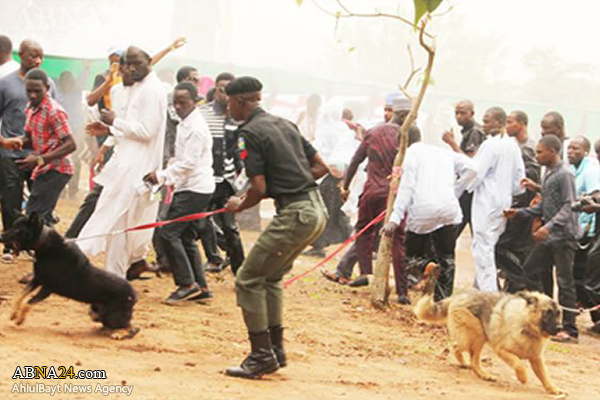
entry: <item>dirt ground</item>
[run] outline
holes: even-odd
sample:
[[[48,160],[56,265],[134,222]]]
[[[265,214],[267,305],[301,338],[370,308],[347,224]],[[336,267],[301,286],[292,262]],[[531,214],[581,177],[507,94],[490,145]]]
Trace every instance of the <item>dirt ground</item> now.
[[[408,307],[392,304],[385,313],[370,307],[368,289],[354,290],[325,281],[317,271],[290,286],[286,291],[286,345],[290,366],[261,380],[251,381],[229,378],[222,374],[223,368],[240,363],[249,348],[233,289],[233,278],[228,270],[219,276],[209,276],[209,284],[216,297],[207,305],[190,302],[174,308],[160,303],[175,287],[169,275],[133,283],[140,296],[133,321],[142,331],[132,340],[116,341],[102,335],[88,316],[86,305],[55,296],[34,307],[24,325],[16,327],[9,319],[11,302],[22,287],[16,279],[31,268],[31,263],[22,256],[17,265],[0,265],[0,399],[88,399],[105,398],[101,393],[83,394],[54,394],[12,393],[14,383],[76,384],[81,385],[134,385],[130,398],[137,399],[346,399],[549,399],[529,367],[529,383],[519,384],[511,370],[486,348],[483,365],[498,378],[496,382],[482,382],[469,370],[459,369],[455,360],[447,353],[445,329],[417,322]],[[579,345],[549,344],[545,353],[550,374],[557,386],[568,390],[570,399],[591,400],[600,398],[600,384],[596,379],[600,363],[600,340],[582,333]],[[17,366],[73,366],[75,370],[106,370],[107,380],[12,380]],[[459,241],[457,286],[468,287],[472,281],[473,265],[469,249],[470,241],[467,236]],[[57,229],[63,233],[76,210],[77,201],[61,200],[58,212],[62,219]],[[300,256],[292,273],[297,274],[315,265],[319,260]],[[257,234],[244,232],[245,249],[251,248]],[[579,322],[582,327],[590,325],[589,316],[581,316]],[[121,399],[128,398],[125,394],[108,394],[108,398]],[[338,260],[334,258],[327,266],[333,268]]]

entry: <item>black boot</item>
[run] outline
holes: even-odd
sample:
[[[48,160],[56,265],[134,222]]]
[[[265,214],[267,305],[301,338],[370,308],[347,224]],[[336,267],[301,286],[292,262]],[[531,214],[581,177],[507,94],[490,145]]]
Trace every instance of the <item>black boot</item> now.
[[[287,365],[287,360],[286,355],[284,351],[283,344],[283,328],[280,324],[278,326],[270,328],[270,337],[272,345],[273,350],[275,354],[280,367],[282,368]]]
[[[249,337],[251,344],[251,352],[241,364],[239,367],[231,367],[226,369],[225,374],[233,377],[250,378],[256,378],[262,375],[272,373],[279,369],[279,365],[271,346],[269,330],[263,332],[254,334],[250,333]]]

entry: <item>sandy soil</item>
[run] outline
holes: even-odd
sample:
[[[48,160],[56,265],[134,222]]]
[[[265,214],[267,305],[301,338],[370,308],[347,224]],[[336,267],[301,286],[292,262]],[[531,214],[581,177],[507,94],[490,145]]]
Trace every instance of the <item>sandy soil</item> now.
[[[18,327],[9,321],[10,305],[22,286],[17,283],[18,276],[31,269],[31,262],[21,257],[17,265],[0,265],[0,399],[87,399],[104,398],[101,393],[83,394],[12,394],[14,383],[29,383],[92,385],[134,385],[130,398],[139,399],[403,399],[549,399],[529,368],[529,382],[523,385],[518,382],[510,369],[487,349],[484,354],[484,366],[498,378],[496,382],[482,382],[469,370],[459,369],[455,360],[447,353],[445,329],[417,322],[408,307],[392,304],[385,313],[370,308],[367,289],[353,290],[326,281],[316,272],[293,284],[286,292],[286,338],[289,366],[261,380],[251,381],[229,378],[222,374],[222,368],[241,362],[248,349],[244,326],[235,302],[232,277],[229,271],[208,279],[216,298],[209,304],[188,303],[175,307],[163,305],[161,301],[173,290],[174,285],[170,276],[134,282],[140,297],[133,322],[142,331],[132,340],[116,341],[103,336],[89,318],[85,305],[54,295],[33,309],[24,325]],[[572,399],[589,400],[600,398],[600,383],[595,379],[600,365],[600,340],[583,334],[578,345],[550,344],[546,350],[546,358],[551,376],[559,387],[566,389]],[[47,366],[73,366],[75,370],[106,370],[107,380],[12,380],[15,369],[26,365]],[[469,251],[469,238],[461,238],[458,251],[458,286],[466,288],[473,279],[473,266]],[[63,219],[57,228],[63,232],[76,210],[77,202],[62,201],[58,212]],[[300,257],[293,272],[298,273],[316,264],[316,259]],[[251,248],[256,233],[244,233],[245,248]],[[111,394],[105,397],[116,399],[128,398],[125,394]],[[589,317],[581,316],[581,326],[590,325]],[[337,263],[335,258],[327,266],[332,267]]]

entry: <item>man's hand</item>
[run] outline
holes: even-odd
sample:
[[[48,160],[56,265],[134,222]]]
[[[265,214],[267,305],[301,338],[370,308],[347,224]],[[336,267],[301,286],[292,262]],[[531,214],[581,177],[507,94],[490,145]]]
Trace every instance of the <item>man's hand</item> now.
[[[597,212],[598,205],[592,204],[586,204],[581,207],[581,211],[585,213],[592,214]]]
[[[91,136],[105,136],[109,134],[110,134],[109,128],[105,125],[102,123],[98,121],[97,121],[86,125],[85,129],[87,134]]]
[[[334,178],[341,179],[343,178],[343,171],[338,169],[333,165],[329,165],[328,168],[329,168],[329,172]]]
[[[172,43],[171,48],[172,50],[177,49],[181,47],[187,43],[187,38],[185,37],[179,37]]]
[[[529,178],[525,178],[520,181],[521,186],[530,191],[537,192],[541,191],[541,186],[531,179]]]
[[[454,134],[452,130],[447,130],[442,136],[442,140],[446,143],[455,151],[461,150],[456,142]]]
[[[143,177],[143,181],[151,184],[152,185],[156,185],[159,183],[158,180],[157,175],[155,171],[154,171],[147,174]]]
[[[233,196],[229,198],[229,199],[225,205],[225,209],[230,212],[238,212],[239,207],[242,201],[242,199],[238,197]]]
[[[503,210],[503,214],[504,218],[509,219],[514,218],[516,215],[518,210],[510,208],[512,209],[509,209]]]
[[[31,170],[38,166],[38,158],[39,156],[34,154],[30,154],[25,158],[16,160],[15,162],[21,169],[26,170]]]
[[[382,228],[382,233],[386,236],[392,236],[395,231],[397,230],[398,226],[399,225],[395,223],[390,221]]]
[[[13,138],[3,139],[2,144],[2,148],[16,150],[21,150],[23,146],[23,139],[18,137],[19,138]]]
[[[340,187],[340,195],[342,203],[344,203],[347,201],[350,194],[350,191],[342,187],[341,189]]]
[[[110,66],[108,75],[106,78],[107,81],[112,84],[118,75],[119,73],[120,67],[119,63],[112,63]]]
[[[101,172],[103,168],[104,164],[104,152],[101,150],[97,152],[92,161],[91,168],[97,173]]]
[[[116,117],[116,115],[114,111],[110,110],[101,110],[101,121],[108,125],[112,125]]]
[[[545,239],[549,236],[550,233],[548,228],[544,226],[541,227],[534,232],[533,237],[535,241],[541,241]]]

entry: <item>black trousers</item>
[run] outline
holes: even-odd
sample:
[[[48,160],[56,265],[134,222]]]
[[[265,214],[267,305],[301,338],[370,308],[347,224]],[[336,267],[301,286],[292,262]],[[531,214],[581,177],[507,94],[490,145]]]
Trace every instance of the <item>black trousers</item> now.
[[[341,277],[349,279],[351,278],[354,267],[358,262],[358,256],[356,250],[356,242],[353,242],[351,246],[347,250],[342,257],[338,265],[336,270],[336,274]]]
[[[523,265],[533,247],[533,242],[531,232],[531,226],[534,219],[524,216],[517,216],[508,221],[505,230],[501,235],[495,247],[495,257],[497,268],[503,271],[505,279],[503,290],[509,293],[515,293],[526,288],[525,275],[523,271]]]
[[[32,185],[31,192],[26,207],[26,214],[29,215],[35,212],[39,214],[42,219],[47,226],[53,226],[53,219],[52,214],[55,208],[60,195],[63,190],[71,178],[71,175],[64,174],[54,170],[50,170],[40,175],[38,175]]]
[[[76,215],[67,231],[65,235],[66,238],[76,238],[79,234],[93,213],[96,207],[98,200],[103,189],[102,185],[95,184],[93,189],[88,193],[80,207]]]
[[[535,244],[530,254],[526,260],[523,268],[526,278],[527,289],[544,293],[552,298],[552,293],[548,291],[547,283],[544,282],[542,278],[552,273],[553,266],[556,267],[557,282],[559,290],[559,304],[565,307],[576,308],[576,295],[575,284],[573,274],[573,265],[576,242],[574,239],[565,239],[552,241],[544,240]],[[563,330],[574,336],[578,336],[578,330],[576,326],[576,313],[563,310]]]
[[[427,234],[417,234],[408,230],[405,243],[407,263],[409,270],[414,268],[422,272],[428,262],[433,261],[437,263],[441,268],[439,278],[435,288],[434,300],[438,301],[450,296],[453,290],[455,270],[455,252],[457,225],[447,225]],[[431,250],[432,248],[434,257],[431,257]]]
[[[342,243],[348,239],[352,231],[352,227],[346,214],[341,209],[343,203],[341,199],[341,193],[338,185],[341,180],[328,174],[323,180],[319,186],[320,191],[329,215],[325,230],[312,244],[313,248],[322,249],[332,244]]]
[[[462,233],[467,224],[469,224],[471,234],[473,233],[473,229],[471,221],[471,210],[473,198],[473,193],[465,190],[461,196],[460,195],[459,201],[460,207],[463,215],[463,219],[461,223],[455,227],[456,237],[458,238]]]
[[[159,228],[159,236],[176,284],[179,286],[190,285],[196,282],[203,288],[207,287],[200,254],[196,242],[196,227],[202,220],[197,221],[175,222]],[[167,215],[167,219],[172,219],[191,214],[205,211],[208,207],[212,194],[204,194],[187,191],[174,193]]]
[[[222,238],[217,233],[217,241],[219,245],[226,253],[230,260],[233,273],[235,274],[242,264],[245,258],[243,246],[239,230],[234,213],[221,213],[212,217],[219,228],[221,232]],[[214,210],[223,208],[228,200],[234,193],[229,183],[225,182],[217,183],[217,185],[210,204],[210,209]]]
[[[212,264],[217,265],[221,265],[224,261],[219,252],[217,239],[217,235],[215,227],[211,217],[194,226],[196,238],[201,241],[206,258]]]
[[[598,231],[589,245],[587,256],[587,265],[583,289],[582,302],[585,307],[592,307],[600,304],[600,234]],[[592,321],[595,323],[600,321],[600,310],[591,312]],[[597,213],[596,218],[600,217]]]
[[[0,157],[0,178],[2,195],[1,197],[2,221],[3,229],[5,230],[11,227],[13,222],[21,215],[23,202],[23,191],[25,183],[31,188],[31,182],[30,178],[31,174],[31,170],[22,170],[15,163],[15,159],[6,157]]]

